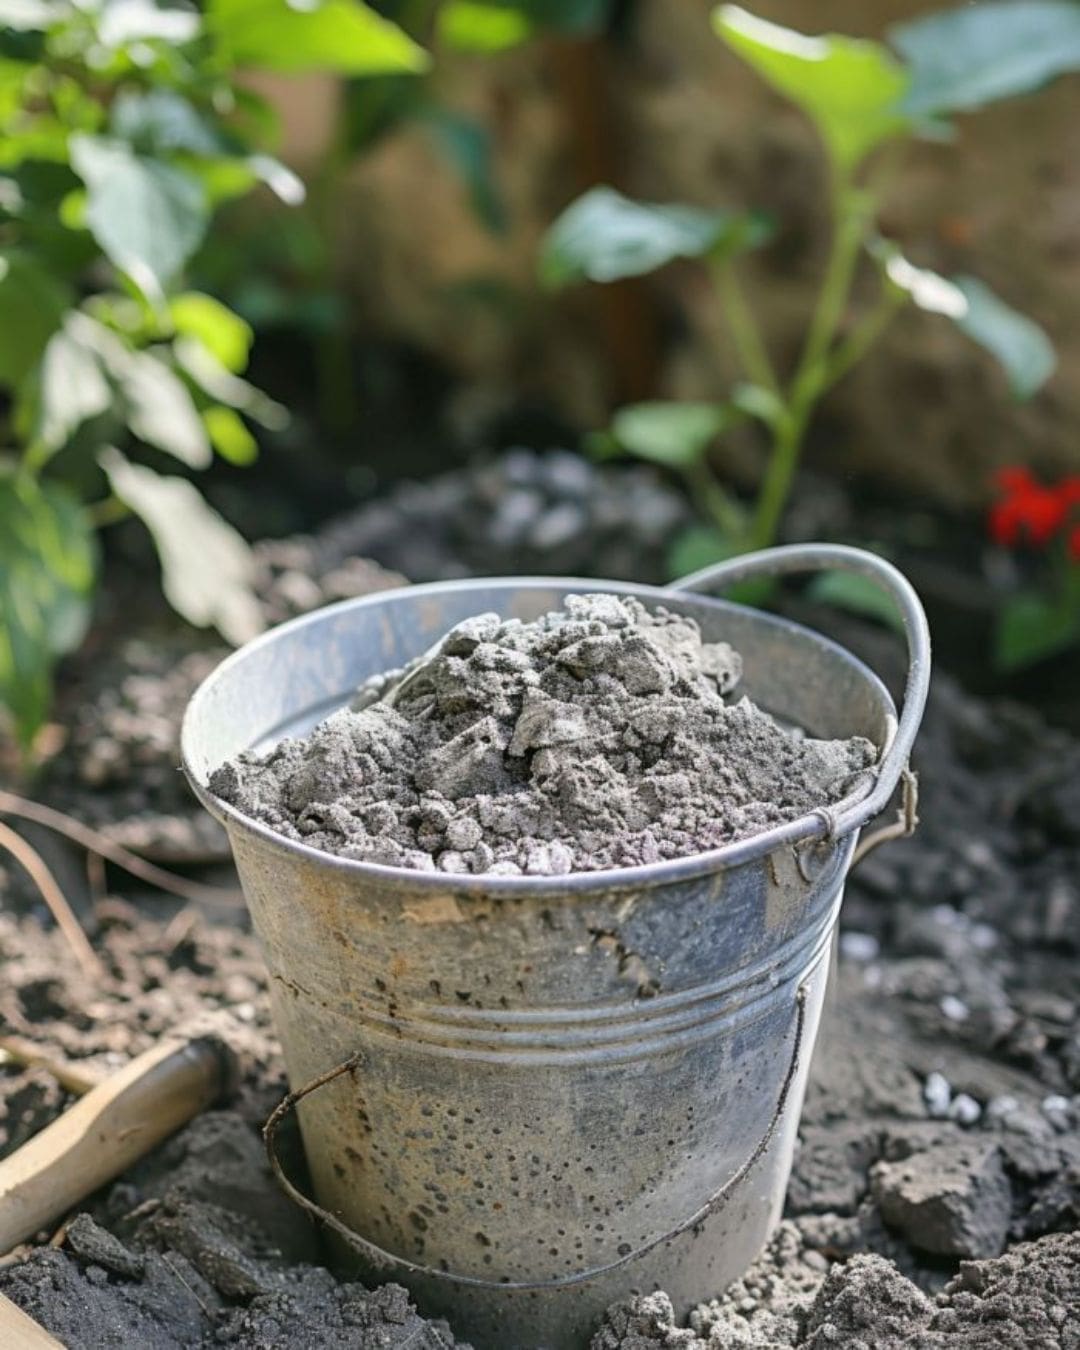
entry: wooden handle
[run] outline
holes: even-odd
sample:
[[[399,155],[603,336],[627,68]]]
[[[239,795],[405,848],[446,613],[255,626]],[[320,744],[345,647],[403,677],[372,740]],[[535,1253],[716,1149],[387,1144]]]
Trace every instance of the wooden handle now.
[[[7,1297],[0,1293],[0,1344],[11,1350],[64,1350],[63,1345]]]
[[[223,1044],[211,1038],[192,1040],[169,1037],[91,1090],[84,1097],[0,1164],[0,1253],[7,1251],[66,1213],[82,1199],[113,1178],[222,1095],[232,1076],[232,1057]]]

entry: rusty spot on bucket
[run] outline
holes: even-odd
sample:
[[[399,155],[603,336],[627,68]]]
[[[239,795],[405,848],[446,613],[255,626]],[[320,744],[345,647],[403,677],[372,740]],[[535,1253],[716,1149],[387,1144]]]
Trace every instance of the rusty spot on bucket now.
[[[465,917],[453,895],[440,895],[430,899],[420,900],[403,906],[402,913],[405,918],[420,925],[427,925],[465,922]]]

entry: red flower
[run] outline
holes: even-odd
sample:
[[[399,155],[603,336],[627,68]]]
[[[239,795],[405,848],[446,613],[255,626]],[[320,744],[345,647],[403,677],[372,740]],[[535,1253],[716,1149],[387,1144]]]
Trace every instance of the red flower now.
[[[1036,481],[1024,466],[1009,466],[999,471],[994,477],[1004,496],[990,509],[989,528],[992,538],[1002,546],[1013,547],[1024,538],[1037,547],[1045,546],[1066,524],[1072,507],[1080,503],[1080,476],[1070,476],[1054,486],[1045,486]]]

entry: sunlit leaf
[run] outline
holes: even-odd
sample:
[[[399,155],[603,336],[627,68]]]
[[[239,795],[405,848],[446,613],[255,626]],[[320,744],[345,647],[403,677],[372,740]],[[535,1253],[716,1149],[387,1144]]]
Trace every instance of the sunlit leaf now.
[[[881,43],[834,34],[810,36],[760,18],[735,5],[725,4],[713,11],[713,25],[724,42],[758,72],[772,87],[798,105],[813,121],[840,170],[850,172],[876,145],[910,128],[910,119],[898,107],[908,85],[908,74]]]
[[[890,29],[889,39],[908,63],[913,78],[901,106],[912,115],[972,110],[994,101],[1025,94],[1039,88],[1061,74],[1080,69],[1080,5],[1073,0],[998,0],[925,15]]]
[[[670,467],[687,468],[701,461],[718,435],[731,421],[731,412],[720,405],[709,403],[652,402],[628,406],[619,410],[612,419],[611,432],[614,439],[624,450],[639,458]]]
[[[118,373],[118,379],[127,407],[127,423],[134,435],[148,444],[167,452],[192,468],[205,468],[212,462],[212,451],[207,433],[187,387],[171,368],[154,351],[135,351],[129,353],[126,361]]]
[[[457,50],[488,55],[519,45],[530,37],[534,30],[529,18],[519,10],[505,5],[477,3],[472,0],[448,0],[437,12],[437,32],[441,43]]]
[[[252,586],[255,571],[254,556],[241,535],[208,505],[194,485],[185,479],[158,475],[147,467],[129,462],[117,450],[109,448],[99,457],[115,494],[143,520],[153,537],[161,563],[163,593],[179,614],[197,627],[215,627],[227,641],[239,645],[257,634],[265,625]]]
[[[967,310],[957,321],[957,325],[967,336],[993,354],[1005,370],[1013,395],[1019,399],[1031,397],[1050,377],[1056,366],[1056,355],[1051,341],[1039,325],[1010,307],[977,278],[961,276],[954,280],[967,302]]]
[[[291,4],[286,0],[208,0],[207,20],[226,56],[236,65],[293,73],[316,70],[359,76],[421,72],[430,65],[428,54],[400,28],[358,0],[308,0],[303,4]]]
[[[913,266],[890,241],[876,241],[872,251],[882,266],[888,283],[905,293],[919,309],[949,318],[968,337],[993,355],[1005,371],[1012,392],[1017,399],[1030,398],[1046,381],[1056,368],[1056,357],[1052,343],[1041,327],[1009,306],[978,279],[964,276],[946,278],[931,270]]]
[[[57,485],[40,483],[27,475],[0,475],[0,704],[7,709],[22,745],[28,745],[47,714],[51,690],[51,671],[56,658],[78,645],[86,629],[96,564],[94,540],[86,514],[77,500]]]
[[[76,135],[70,141],[72,166],[88,189],[86,220],[92,235],[109,259],[151,297],[162,293],[201,242],[210,215],[204,187],[189,174],[173,166],[134,153],[121,141],[103,137]]]
[[[742,214],[706,210],[689,206],[635,202],[609,187],[595,187],[573,203],[553,224],[544,241],[540,264],[541,279],[552,288],[583,280],[607,282],[648,273],[676,259],[701,257],[737,242],[739,247],[750,247],[762,237],[749,226],[752,218]]]
[[[181,336],[173,343],[173,351],[178,364],[188,377],[213,400],[241,411],[253,420],[270,430],[280,430],[289,423],[289,411],[249,382],[233,374],[223,366],[204,344],[196,338]]]
[[[70,316],[65,326],[50,339],[42,360],[38,383],[38,414],[34,440],[39,450],[50,454],[62,447],[82,423],[107,412],[113,404],[113,392],[104,372],[98,353],[81,340],[77,316]]]
[[[214,448],[222,458],[237,466],[248,466],[258,458],[258,446],[256,440],[239,415],[231,408],[217,404],[204,410],[202,416],[209,436]]]
[[[6,28],[19,32],[44,31],[70,11],[66,5],[52,0],[0,0],[0,29]]]
[[[199,340],[216,359],[229,371],[235,373],[243,370],[247,364],[253,337],[252,329],[246,321],[212,296],[196,292],[186,292],[172,298],[169,303],[169,312],[177,332],[191,336]]]
[[[111,105],[109,125],[113,135],[131,143],[132,147],[141,153],[168,153],[176,151],[187,151],[201,156],[219,154],[223,148],[221,139],[196,108],[186,99],[174,91],[162,87],[144,92],[121,90]]]

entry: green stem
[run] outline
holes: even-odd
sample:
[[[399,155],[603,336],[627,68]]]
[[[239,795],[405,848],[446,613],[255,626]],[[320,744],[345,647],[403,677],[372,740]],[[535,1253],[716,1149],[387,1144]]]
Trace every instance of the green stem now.
[[[718,482],[705,460],[699,460],[685,471],[692,499],[696,499],[713,519],[722,533],[732,538],[738,538],[743,531],[745,523],[739,507]]]
[[[751,548],[767,548],[774,541],[790,492],[810,418],[829,381],[830,350],[849,299],[859,254],[872,213],[873,198],[838,176],[833,181],[830,195],[833,226],[831,247],[821,287],[798,364],[788,390],[784,412],[775,425],[769,461],[750,532]]]
[[[878,302],[852,330],[848,336],[834,348],[828,359],[823,376],[822,392],[832,387],[851,369],[861,361],[880,337],[906,302],[906,297],[891,285],[884,290]]]
[[[713,267],[714,280],[721,299],[725,316],[740,361],[749,378],[776,394],[780,394],[780,385],[766,347],[760,328],[745,298],[731,259],[717,261]]]

